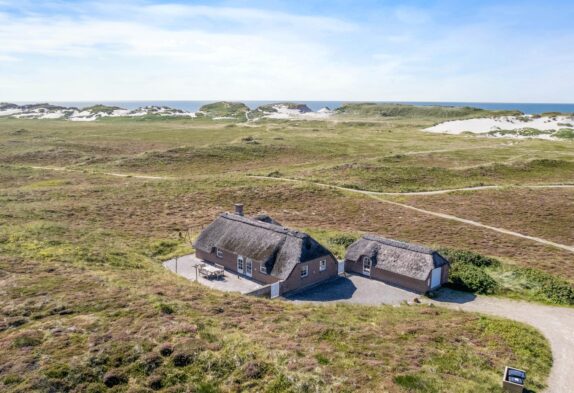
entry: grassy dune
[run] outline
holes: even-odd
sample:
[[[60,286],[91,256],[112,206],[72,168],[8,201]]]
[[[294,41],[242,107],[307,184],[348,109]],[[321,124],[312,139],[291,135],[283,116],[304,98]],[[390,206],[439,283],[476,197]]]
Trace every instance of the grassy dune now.
[[[500,258],[506,264],[531,267],[574,281],[572,254],[566,251],[417,213],[376,199],[314,186],[248,178],[246,174],[276,174],[380,190],[434,189],[492,181],[499,185],[532,182],[570,182],[574,155],[569,142],[525,141],[511,142],[463,136],[432,135],[417,131],[437,120],[430,116],[413,118],[396,117],[371,120],[220,122],[203,119],[115,119],[89,123],[0,119],[0,294],[3,300],[0,309],[0,390],[13,392],[42,391],[241,391],[387,391],[391,392],[498,391],[501,368],[508,363],[528,369],[530,387],[537,392],[544,386],[551,362],[548,345],[539,333],[521,324],[426,306],[381,307],[331,306],[304,306],[213,292],[167,273],[158,262],[191,251],[178,235],[182,230],[197,234],[213,217],[239,200],[245,202],[247,214],[265,211],[287,225],[308,230],[341,255],[349,238],[367,231],[441,248],[467,249]],[[546,212],[559,213],[561,201],[570,201],[573,191],[506,190],[490,194],[454,194],[439,198],[405,198],[402,202],[487,221],[490,196],[496,202],[499,225],[513,228],[528,225],[535,234],[564,242],[570,235],[566,209],[563,220],[548,220]],[[109,176],[109,172],[168,176],[167,181]],[[69,171],[38,170],[30,166],[66,167]],[[545,206],[529,215],[535,201]]]

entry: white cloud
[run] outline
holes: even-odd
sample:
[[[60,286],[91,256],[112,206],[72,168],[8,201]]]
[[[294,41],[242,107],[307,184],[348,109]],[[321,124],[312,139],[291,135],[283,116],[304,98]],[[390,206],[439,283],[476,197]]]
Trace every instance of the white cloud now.
[[[507,34],[505,24],[490,20],[440,27],[428,11],[401,7],[387,13],[392,20],[387,24],[356,24],[333,17],[301,15],[260,9],[172,4],[151,5],[147,3],[122,2],[66,3],[43,4],[51,10],[50,14],[35,11],[33,3],[22,0],[19,14],[0,13],[0,100],[199,99],[464,100],[476,101],[527,100],[571,101],[574,82],[567,74],[574,61],[574,55],[562,48],[571,48],[574,37],[562,34],[549,43],[542,37],[529,39],[525,45],[525,37]],[[528,82],[536,88],[524,89]]]

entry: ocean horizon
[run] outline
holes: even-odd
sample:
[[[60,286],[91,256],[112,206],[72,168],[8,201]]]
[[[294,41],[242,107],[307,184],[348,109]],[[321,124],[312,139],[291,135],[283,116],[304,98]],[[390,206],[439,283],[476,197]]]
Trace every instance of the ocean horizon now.
[[[304,104],[314,111],[327,107],[331,109],[335,109],[346,103],[352,103],[369,102],[387,104],[391,103],[430,106],[465,106],[478,108],[488,110],[518,110],[526,114],[539,114],[549,112],[574,113],[574,103],[570,104],[566,103],[504,103],[470,102],[445,101],[441,102],[421,101],[310,101],[304,100],[296,101],[270,100],[260,101],[250,100],[242,101],[238,100],[232,102],[243,102],[252,109],[262,105],[283,102],[289,102],[293,103]],[[210,103],[217,102],[217,100],[134,100],[125,101],[104,100],[100,101],[48,101],[49,104],[71,107],[76,107],[81,108],[99,104],[105,105],[116,106],[126,109],[132,110],[144,106],[165,106],[186,111],[193,112],[198,111],[201,106]],[[28,104],[47,103],[44,101],[13,101],[13,103],[20,105]]]

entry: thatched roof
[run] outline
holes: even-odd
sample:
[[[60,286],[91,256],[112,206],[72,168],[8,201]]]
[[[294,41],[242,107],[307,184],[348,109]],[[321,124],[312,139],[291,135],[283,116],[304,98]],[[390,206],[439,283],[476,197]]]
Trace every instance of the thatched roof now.
[[[275,225],[282,226],[280,223],[268,215],[266,214],[259,214],[259,215],[252,217],[256,220],[259,221],[264,222]]]
[[[215,221],[205,228],[194,243],[194,247],[205,252],[212,252],[215,247],[231,253],[247,257],[266,266],[269,274],[280,279],[286,279],[297,264],[301,262],[306,262],[324,256],[331,256],[330,252],[307,234],[276,225],[229,213],[223,213]]]
[[[395,273],[421,280],[426,280],[433,269],[449,263],[448,261],[437,252],[426,247],[414,244],[410,244],[394,240],[387,239],[376,235],[367,234],[363,236],[351,245],[347,250],[345,259],[351,261],[355,262],[360,260],[362,256],[369,256],[373,262],[373,268],[386,270]]]

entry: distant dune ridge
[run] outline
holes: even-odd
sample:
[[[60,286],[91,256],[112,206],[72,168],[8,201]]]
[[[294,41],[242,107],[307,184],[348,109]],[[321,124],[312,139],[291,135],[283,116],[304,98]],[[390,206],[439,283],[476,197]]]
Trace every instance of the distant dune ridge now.
[[[20,105],[9,103],[0,103],[0,117],[28,119],[83,121],[95,121],[99,119],[125,117],[130,118],[159,118],[163,117],[182,118],[204,118],[214,120],[226,120],[256,122],[262,119],[293,120],[322,120],[334,117],[341,119],[362,119],[373,120],[387,118],[416,118],[441,121],[424,130],[428,132],[452,134],[478,134],[489,137],[520,138],[534,138],[550,140],[574,139],[574,114],[564,114],[555,112],[538,115],[528,115],[516,110],[489,110],[466,106],[417,105],[394,103],[347,103],[334,110],[327,107],[314,111],[305,104],[289,102],[283,102],[261,105],[252,110],[246,104],[239,102],[220,101],[203,105],[195,112],[187,111],[166,106],[145,106],[130,110],[116,106],[94,105],[84,108],[60,106],[46,103]]]
[[[165,116],[180,116],[195,117],[194,113],[184,111],[167,107],[159,106],[148,106],[130,110],[114,106],[96,105],[84,108],[58,106],[45,103],[46,104],[19,105],[7,103],[0,103],[0,117],[9,117],[27,119],[63,119],[73,121],[94,121],[106,117],[139,117],[148,115]]]
[[[97,105],[83,108],[59,106],[46,103],[19,105],[8,103],[0,103],[0,117],[8,117],[26,119],[60,119],[74,121],[93,121],[108,117],[138,117],[147,116],[170,117],[206,117],[215,120],[256,120],[262,118],[289,119],[304,118],[312,119],[329,117],[332,113],[327,107],[315,112],[304,104],[282,103],[263,105],[253,110],[243,103],[222,101],[204,105],[196,112],[191,112],[164,106],[146,106],[131,110],[115,106]]]

